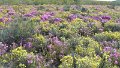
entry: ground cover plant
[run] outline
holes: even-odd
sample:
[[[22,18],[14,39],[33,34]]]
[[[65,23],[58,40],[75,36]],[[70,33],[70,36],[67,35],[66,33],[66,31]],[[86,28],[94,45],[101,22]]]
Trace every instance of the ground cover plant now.
[[[0,68],[120,68],[120,15],[120,6],[116,6],[112,9],[110,5],[101,6],[103,5],[55,5],[51,4],[45,5],[46,4],[40,5],[24,5],[18,4],[20,5],[4,5],[0,6]]]

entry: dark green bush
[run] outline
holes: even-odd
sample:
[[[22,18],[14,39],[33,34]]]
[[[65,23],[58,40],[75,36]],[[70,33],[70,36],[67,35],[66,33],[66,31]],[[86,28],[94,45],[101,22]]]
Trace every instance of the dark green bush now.
[[[65,5],[63,8],[64,11],[69,11],[70,9],[70,5]]]
[[[106,23],[104,27],[106,31],[112,31],[113,32],[120,31],[120,23],[113,23],[109,22],[111,23]]]
[[[23,37],[23,39],[26,38],[31,37],[34,33],[35,24],[37,24],[35,22],[25,21],[18,20],[17,22],[10,23],[7,28],[6,28],[2,30],[0,30],[0,41],[10,43],[15,42],[19,42]]]

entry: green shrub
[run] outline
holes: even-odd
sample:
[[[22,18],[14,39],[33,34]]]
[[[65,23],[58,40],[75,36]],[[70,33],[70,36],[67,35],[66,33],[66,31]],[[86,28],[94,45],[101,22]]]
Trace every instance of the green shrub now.
[[[101,48],[98,42],[95,41],[91,38],[87,37],[83,37],[79,42],[78,47],[77,45],[75,51],[78,55],[79,54],[84,57],[85,56],[92,56],[100,54],[101,50]]]
[[[73,63],[75,63],[75,67],[78,68],[98,68],[101,60],[101,58],[97,56],[93,57],[86,57],[88,56],[85,57],[75,56],[75,59],[73,59],[73,57],[68,55],[69,56],[64,56],[61,60],[62,63],[59,65],[59,68],[74,68]],[[73,61],[75,60],[76,62]]]
[[[73,57],[68,55],[69,56],[64,56],[60,61],[63,63],[58,67],[61,68],[74,68],[72,67],[73,61]]]
[[[80,34],[82,36],[91,36],[96,32],[98,32],[95,30],[98,30],[96,29],[100,27],[100,24],[96,24],[97,22],[92,24],[84,22],[80,19],[79,20],[78,18],[74,20],[70,23],[71,27],[70,28],[72,32]]]
[[[104,27],[106,31],[112,31],[113,32],[120,31],[120,24],[118,23],[114,23],[108,22],[110,23],[105,23],[105,26]]]
[[[87,56],[83,58],[79,57],[76,57],[76,62],[77,68],[98,68],[101,60],[101,57],[96,56],[94,57],[87,57]]]
[[[19,20],[18,22],[10,23],[7,28],[6,28],[2,30],[0,30],[0,41],[10,43],[15,42],[19,42],[22,38],[26,38],[30,37],[34,34],[35,22],[25,21]]]
[[[64,11],[69,11],[70,10],[70,6],[69,5],[65,5],[63,8]]]
[[[105,41],[120,40],[120,32],[103,32],[101,33],[96,34],[98,33],[96,33],[94,37],[95,40],[100,42]]]
[[[42,22],[37,26],[36,26],[39,31],[39,33],[41,33],[43,35],[48,35],[49,31],[51,28],[51,24],[48,22]]]
[[[34,37],[34,41],[33,45],[37,47],[43,47],[47,41],[46,40],[44,36],[40,34],[35,34]]]
[[[35,34],[34,36],[33,34],[33,38],[32,45],[33,46],[32,50],[35,54],[36,53],[42,52],[42,54],[46,54],[43,52],[47,51],[43,49],[45,48],[47,44],[47,40],[46,40],[45,36],[44,36],[40,34]]]

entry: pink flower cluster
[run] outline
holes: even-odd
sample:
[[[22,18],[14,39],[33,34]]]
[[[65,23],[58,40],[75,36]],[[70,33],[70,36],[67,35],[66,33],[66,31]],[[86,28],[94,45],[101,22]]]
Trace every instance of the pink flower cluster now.
[[[114,52],[116,53],[111,53],[110,55],[110,59],[112,59],[112,62],[115,64],[119,64],[120,54],[119,52]]]
[[[15,10],[13,8],[9,7],[8,10],[8,15],[14,15],[15,14]]]
[[[33,17],[37,15],[38,14],[37,10],[32,10],[32,11],[26,14],[24,14],[24,17]]]
[[[9,47],[5,45],[7,44],[3,44],[1,41],[0,44],[0,56],[5,53],[6,53],[6,52],[8,48]]]
[[[47,12],[41,16],[41,20],[44,21],[45,21],[52,17],[53,15],[54,17],[54,13],[52,12]]]
[[[111,20],[111,16],[104,15],[102,16],[94,16],[93,19],[97,20],[103,23],[105,23],[110,20]]]

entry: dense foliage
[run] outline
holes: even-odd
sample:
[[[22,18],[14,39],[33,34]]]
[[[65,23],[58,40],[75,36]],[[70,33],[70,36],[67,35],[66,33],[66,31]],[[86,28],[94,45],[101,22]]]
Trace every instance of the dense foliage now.
[[[120,15],[120,7],[116,5],[114,9],[109,6],[105,6],[95,5],[97,6],[89,5],[39,5],[35,6],[35,5],[2,5],[4,6],[0,6],[0,68],[120,68]],[[31,1],[29,0],[23,0],[27,2]],[[36,4],[38,3],[40,2],[36,2]],[[34,0],[37,1],[39,0]]]

